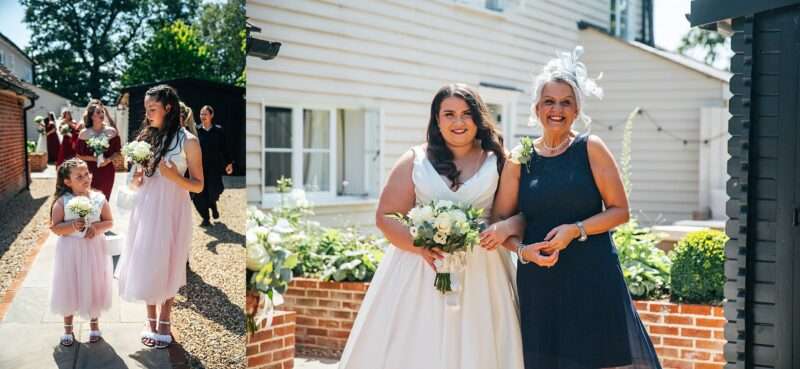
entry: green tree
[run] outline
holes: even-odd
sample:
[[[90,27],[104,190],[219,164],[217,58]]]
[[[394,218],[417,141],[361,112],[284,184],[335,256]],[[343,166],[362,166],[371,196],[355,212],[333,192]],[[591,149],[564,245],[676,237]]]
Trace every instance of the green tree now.
[[[121,76],[121,83],[126,86],[170,79],[191,77],[212,80],[216,79],[213,71],[209,66],[211,65],[212,55],[207,44],[202,40],[196,28],[178,20],[155,33],[146,43],[136,48],[130,64]]]
[[[705,52],[704,62],[709,65],[713,65],[720,55],[726,44],[726,37],[717,32],[703,29],[696,27],[690,30],[682,39],[677,51],[682,54],[686,55],[693,50],[699,49]]]
[[[203,38],[211,48],[212,58],[211,66],[217,79],[222,82],[233,84],[244,83],[245,55],[243,47],[245,40],[245,24],[246,20],[245,13],[245,0],[227,0],[225,4],[213,3],[204,4],[203,10],[199,17],[197,24]]]
[[[110,98],[122,63],[143,32],[143,24],[148,18],[148,0],[19,0],[26,9],[23,21],[27,24],[32,34],[27,52],[36,63],[36,82],[43,87],[80,103],[86,103],[90,97]]]

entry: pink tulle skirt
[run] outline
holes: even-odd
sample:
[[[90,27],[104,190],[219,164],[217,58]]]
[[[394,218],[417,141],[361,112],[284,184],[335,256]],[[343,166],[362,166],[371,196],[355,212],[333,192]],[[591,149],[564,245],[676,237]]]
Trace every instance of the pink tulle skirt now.
[[[149,305],[160,304],[175,296],[180,288],[186,284],[186,265],[190,251],[192,226],[191,204],[189,193],[173,182],[158,175],[144,178],[144,183],[136,196],[135,203],[131,211],[126,243],[119,260],[117,272],[120,296],[127,301],[142,301]]]
[[[105,237],[101,234],[91,239],[69,236],[57,237],[52,287],[50,297],[50,307],[52,312],[64,316],[76,315],[87,319],[99,317],[101,312],[107,310],[111,307],[112,281],[112,257],[106,253]]]

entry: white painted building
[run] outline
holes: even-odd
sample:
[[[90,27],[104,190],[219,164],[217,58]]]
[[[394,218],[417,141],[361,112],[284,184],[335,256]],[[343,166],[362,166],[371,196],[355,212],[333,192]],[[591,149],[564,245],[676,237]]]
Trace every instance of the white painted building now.
[[[34,63],[30,57],[12,41],[1,33],[0,34],[0,63],[10,70],[12,74],[21,80],[30,83],[33,81],[34,71],[33,72]]]
[[[247,2],[248,21],[262,30],[252,37],[283,43],[277,58],[268,61],[247,57],[247,176],[248,202],[268,209],[277,203],[274,181],[282,175],[293,178],[296,186],[308,190],[319,221],[329,225],[372,226],[376,199],[390,167],[410,147],[424,141],[432,96],[444,83],[461,82],[476,86],[495,113],[510,147],[523,135],[537,135],[538,129],[528,126],[531,77],[559,50],[570,50],[580,43],[587,49],[586,61],[592,75],[611,67],[601,83],[607,90],[605,102],[592,102],[587,111],[598,121],[621,121],[637,104],[675,131],[700,139],[700,106],[723,107],[725,82],[687,65],[685,58],[671,59],[633,39],[652,40],[651,22],[649,0],[627,0],[627,9],[615,9],[616,0],[546,1],[429,0],[333,1],[256,0]],[[673,146],[664,146],[663,152],[646,152],[650,146],[636,142],[634,149],[634,206],[655,219],[660,212],[669,219],[685,219],[700,208],[700,154],[696,144],[679,158],[681,169],[672,172],[656,169],[650,172],[638,168],[658,164],[667,169],[675,165],[657,155],[675,155]],[[646,88],[653,79],[669,82],[675,71],[685,72],[681,79],[659,91],[651,88],[658,105],[646,104],[633,91]],[[682,192],[644,190],[656,182],[670,187],[669,179],[684,175]],[[617,38],[577,28],[581,20],[607,30]],[[617,130],[609,134],[594,128],[618,154]],[[619,65],[602,52],[611,48],[621,49]],[[638,77],[617,72],[641,69],[645,63],[653,67]],[[679,84],[694,104],[672,97]],[[623,55],[640,58],[629,69]],[[637,122],[634,140],[645,138]],[[687,197],[678,208],[673,195]],[[675,114],[661,115],[665,110],[674,110]],[[691,78],[709,79],[707,84]]]

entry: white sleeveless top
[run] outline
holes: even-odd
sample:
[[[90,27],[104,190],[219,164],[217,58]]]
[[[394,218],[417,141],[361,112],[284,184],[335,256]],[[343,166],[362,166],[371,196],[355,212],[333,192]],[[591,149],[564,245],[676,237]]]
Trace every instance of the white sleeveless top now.
[[[444,177],[437,172],[426,155],[426,151],[419,145],[412,148],[415,155],[412,175],[412,179],[415,186],[416,204],[425,203],[435,200],[448,200],[456,203],[469,204],[474,207],[484,209],[483,217],[488,217],[491,212],[495,193],[499,180],[499,174],[497,168],[497,159],[493,152],[488,152],[481,166],[475,174],[464,182],[456,191],[452,190]]]
[[[90,191],[89,196],[87,196],[92,204],[92,210],[86,218],[86,223],[88,224],[100,221],[103,204],[107,201],[105,197],[101,192],[95,191]],[[62,196],[64,209],[64,222],[81,218],[75,212],[71,211],[68,205],[70,200],[74,199],[76,196],[73,194],[68,192]],[[74,231],[66,236],[75,236],[82,237],[83,232],[79,231]]]

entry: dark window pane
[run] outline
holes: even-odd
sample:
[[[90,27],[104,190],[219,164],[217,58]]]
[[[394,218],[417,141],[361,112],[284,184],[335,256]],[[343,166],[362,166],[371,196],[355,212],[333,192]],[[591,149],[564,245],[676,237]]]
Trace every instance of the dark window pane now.
[[[291,148],[292,124],[292,109],[267,107],[265,110],[265,148]]]
[[[282,177],[291,178],[291,153],[277,153],[267,152],[265,156],[265,182],[268,192],[275,192],[275,188],[278,179]]]

